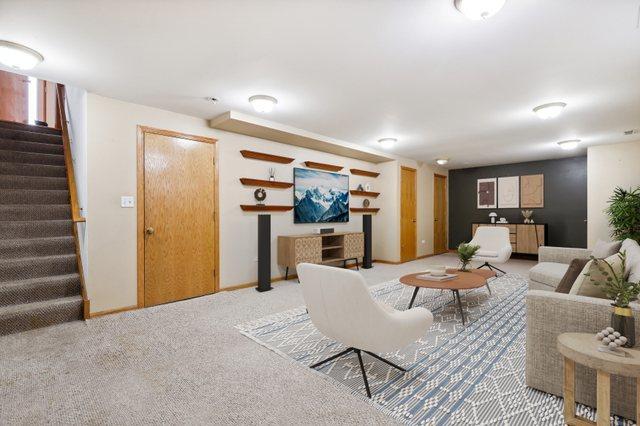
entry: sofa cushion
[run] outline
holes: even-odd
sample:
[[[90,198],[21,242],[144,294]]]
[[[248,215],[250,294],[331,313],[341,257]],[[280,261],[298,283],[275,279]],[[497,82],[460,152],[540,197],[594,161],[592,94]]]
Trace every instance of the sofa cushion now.
[[[592,255],[596,258],[601,259],[607,258],[612,255],[619,251],[622,243],[620,241],[606,242],[598,239],[592,251]]]
[[[579,275],[583,270],[586,265],[591,260],[587,259],[573,259],[570,264],[565,274],[556,288],[556,292],[561,293],[568,294]]]
[[[626,239],[622,244],[620,251],[626,251],[626,264],[625,271],[626,277],[629,282],[640,282],[640,245],[634,240],[630,239]]]
[[[534,281],[556,288],[562,279],[570,265],[560,263],[550,262],[540,262],[529,271],[529,278]]]
[[[593,281],[602,283],[611,278],[607,275],[603,274],[596,265],[595,261],[591,260],[585,266],[573,285],[569,294],[600,298],[607,298],[602,286],[595,285]],[[622,260],[618,252],[604,259],[611,267],[616,275],[622,274]],[[610,270],[605,266],[606,274],[611,274]]]

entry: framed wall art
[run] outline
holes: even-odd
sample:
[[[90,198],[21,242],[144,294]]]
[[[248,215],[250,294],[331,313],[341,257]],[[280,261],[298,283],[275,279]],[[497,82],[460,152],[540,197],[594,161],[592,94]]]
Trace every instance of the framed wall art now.
[[[497,207],[496,205],[497,179],[495,178],[488,178],[484,179],[477,179],[477,209],[493,209]]]
[[[502,177],[498,178],[498,208],[519,208],[520,204],[520,180],[518,176],[514,176],[510,177]]]
[[[544,208],[544,174],[537,174],[535,175],[526,175],[520,177],[520,186],[521,208]]]

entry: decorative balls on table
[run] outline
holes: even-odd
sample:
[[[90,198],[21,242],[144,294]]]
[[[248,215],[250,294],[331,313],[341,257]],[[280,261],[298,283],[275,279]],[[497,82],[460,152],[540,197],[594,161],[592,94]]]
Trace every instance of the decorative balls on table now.
[[[610,350],[615,350],[620,347],[623,347],[627,342],[627,338],[616,331],[611,327],[607,327],[607,328],[596,334],[596,338],[601,341],[603,346],[608,346]]]

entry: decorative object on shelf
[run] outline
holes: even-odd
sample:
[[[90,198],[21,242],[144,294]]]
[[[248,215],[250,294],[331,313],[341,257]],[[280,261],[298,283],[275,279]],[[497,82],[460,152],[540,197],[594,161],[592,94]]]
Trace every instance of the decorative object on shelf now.
[[[458,247],[457,251],[461,264],[459,271],[464,272],[468,271],[468,265],[470,264],[471,260],[480,248],[481,247],[477,245],[473,245],[466,243],[461,243]]]
[[[544,208],[544,174],[538,174],[536,175],[528,175],[520,177],[520,196],[521,198],[520,207],[525,208]]]
[[[294,223],[312,223],[349,222],[349,179],[347,175],[298,168],[294,168]]]
[[[506,218],[505,217],[501,217],[496,223],[505,224],[509,223],[508,222]]]
[[[335,172],[342,170],[343,167],[341,166],[334,165],[309,161],[305,161],[304,163],[307,167],[317,169],[330,171]]]
[[[489,208],[494,209],[497,207],[496,198],[496,194],[497,178],[490,178],[486,179],[477,179],[477,209],[485,209]]]
[[[498,178],[498,208],[519,208],[519,176],[514,176],[512,177],[502,177]]]
[[[372,172],[358,169],[350,169],[351,174],[365,176],[376,178],[381,173],[376,172]]]
[[[269,181],[275,181],[275,168],[269,168]]]
[[[498,216],[496,212],[492,212],[489,214],[490,220],[490,221],[493,225],[496,221],[496,217]]]
[[[617,331],[612,327],[607,327],[607,328],[596,334],[596,339],[601,342],[602,346],[598,347],[598,351],[610,353],[617,356],[626,356],[626,354],[621,348],[625,346],[628,342],[628,338]]]
[[[267,196],[266,192],[263,188],[259,188],[254,191],[254,197],[259,205],[263,205],[265,200]]]
[[[370,201],[368,199],[364,199],[363,202],[363,206],[364,208],[368,208],[370,205]]]
[[[359,196],[377,198],[380,194],[381,193],[375,192],[369,192],[361,190],[349,190],[350,194],[354,196]]]
[[[313,231],[314,234],[330,234],[335,232],[334,228],[314,228]]]
[[[363,185],[361,184],[360,183],[357,187],[357,190],[360,191],[364,191]]]
[[[637,298],[640,293],[640,282],[635,283],[629,282],[625,279],[626,261],[626,252],[618,253],[621,263],[620,267],[614,267],[611,263],[604,259],[598,259],[592,256],[591,259],[598,273],[595,278],[591,268],[585,274],[593,285],[600,287],[607,297],[614,302],[612,303],[613,311],[611,315],[611,326],[629,339],[624,347],[633,347],[635,344],[635,324],[632,310],[629,306],[629,303]]]
[[[628,238],[636,241],[640,241],[640,215],[637,214],[640,210],[640,187],[628,191],[621,188],[617,187],[611,197],[608,201],[609,205],[605,211],[608,217],[611,230],[611,236],[616,240],[622,241]]]
[[[280,156],[253,151],[247,150],[241,150],[240,152],[243,157],[246,158],[254,159],[258,160],[274,162],[282,164],[288,164],[294,161],[294,158]]]
[[[526,224],[533,223],[535,222],[531,219],[532,213],[533,215],[533,210],[522,210],[521,212],[524,218],[524,223]]]
[[[373,188],[371,184],[367,182],[364,187],[364,190],[368,192],[372,191],[373,189]]]

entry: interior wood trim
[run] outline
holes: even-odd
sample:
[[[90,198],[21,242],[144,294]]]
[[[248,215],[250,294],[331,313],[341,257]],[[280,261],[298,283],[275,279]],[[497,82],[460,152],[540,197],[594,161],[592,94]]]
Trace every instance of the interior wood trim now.
[[[406,166],[401,166],[401,169],[417,172],[417,169],[415,168],[410,167]]]
[[[434,176],[436,176],[446,179],[449,177],[446,175],[441,174],[437,173],[434,173]]]
[[[351,209],[350,207],[350,211],[356,213],[376,213],[381,209],[379,208],[356,208],[352,207]]]
[[[144,137],[145,133],[149,133],[172,137],[182,138],[199,142],[214,144],[214,230],[215,234],[214,247],[215,266],[214,275],[214,293],[219,291],[220,269],[220,265],[219,204],[219,185],[218,150],[217,139],[193,135],[184,133],[138,125],[136,143],[137,171],[136,175],[137,183],[137,230],[136,234],[137,242],[137,308],[144,308],[144,261],[145,257],[144,248],[144,209],[145,205],[144,198]]]
[[[356,175],[358,175],[372,177],[376,178],[377,177],[381,174],[377,172],[366,171],[366,170],[357,169],[351,168],[353,169],[350,169],[351,174]]]
[[[292,206],[278,205],[259,205],[239,205],[243,211],[255,212],[256,211],[288,211],[294,208]]]
[[[240,182],[244,185],[249,186],[268,187],[269,188],[284,189],[292,187],[294,183],[275,181],[266,180],[247,178],[240,178]]]
[[[288,164],[294,161],[294,158],[287,157],[270,154],[253,151],[247,150],[241,150],[240,152],[243,157],[253,159],[278,163],[283,164]]]
[[[365,191],[359,190],[350,190],[350,194],[356,196],[360,196],[377,198],[380,194],[380,192]]]
[[[324,170],[335,172],[339,171],[343,169],[343,166],[331,165],[332,164],[321,163],[310,161],[305,161],[304,164],[309,168]]]
[[[83,303],[82,305],[83,309],[83,318],[86,320],[91,317],[90,306],[90,300],[87,293],[81,254],[81,250],[79,244],[79,239],[77,227],[79,226],[76,222],[72,226],[72,230],[74,238],[74,244],[75,248],[76,260],[79,276],[81,287],[81,295]]]
[[[90,315],[90,319],[107,315],[115,314],[127,311],[135,310],[139,309],[137,305],[133,305],[131,306],[127,306],[125,307],[106,310],[95,312]]]
[[[422,255],[417,257],[413,259],[409,259],[403,262],[404,261],[391,261],[379,259],[375,259],[374,258],[373,263],[378,263],[387,264],[398,265],[409,262],[422,259],[432,257],[437,255],[435,254],[425,254],[427,255]]]

